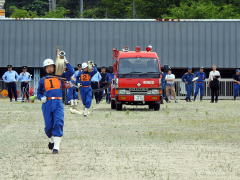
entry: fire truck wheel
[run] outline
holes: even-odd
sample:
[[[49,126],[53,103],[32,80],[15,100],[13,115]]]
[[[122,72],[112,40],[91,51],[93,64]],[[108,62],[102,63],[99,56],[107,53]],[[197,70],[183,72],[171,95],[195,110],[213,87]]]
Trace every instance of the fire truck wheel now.
[[[116,104],[114,100],[111,100],[111,109],[116,109]]]
[[[159,111],[160,109],[160,104],[155,104],[153,109],[155,110],[153,111]]]
[[[148,105],[150,110],[154,109],[154,105],[153,104],[149,104],[151,105]]]
[[[123,106],[121,103],[120,104],[116,104],[116,109],[117,111],[121,111]]]

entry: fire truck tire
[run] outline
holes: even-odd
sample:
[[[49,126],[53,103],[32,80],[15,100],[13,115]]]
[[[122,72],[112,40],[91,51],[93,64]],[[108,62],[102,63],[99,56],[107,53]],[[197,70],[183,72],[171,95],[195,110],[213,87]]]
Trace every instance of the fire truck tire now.
[[[150,110],[154,109],[154,105],[153,104],[149,104],[151,105],[148,105]]]
[[[116,104],[114,100],[111,100],[111,109],[116,109]]]
[[[160,109],[160,104],[155,104],[153,107],[154,111],[159,111]]]
[[[116,110],[119,111],[121,111],[123,106],[120,102],[119,105],[117,102],[116,106]]]

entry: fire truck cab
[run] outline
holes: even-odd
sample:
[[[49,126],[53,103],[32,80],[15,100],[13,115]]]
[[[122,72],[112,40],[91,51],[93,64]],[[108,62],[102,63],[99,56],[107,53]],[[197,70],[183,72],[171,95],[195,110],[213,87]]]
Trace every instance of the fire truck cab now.
[[[121,51],[113,48],[113,58],[114,62],[113,67],[113,72],[115,77],[111,85],[111,109],[122,110],[123,104],[128,105],[148,105],[150,109],[157,111],[160,109],[160,104],[162,91],[161,86],[161,70],[160,61],[156,52],[152,52],[152,47],[148,46],[145,51],[141,51],[141,48],[137,46],[135,51],[129,51],[127,47]]]

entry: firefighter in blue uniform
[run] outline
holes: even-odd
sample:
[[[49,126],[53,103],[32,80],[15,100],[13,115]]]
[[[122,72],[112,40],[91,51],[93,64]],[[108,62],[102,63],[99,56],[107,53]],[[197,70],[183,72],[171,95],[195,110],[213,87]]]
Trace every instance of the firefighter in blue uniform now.
[[[80,88],[80,91],[82,102],[84,106],[84,111],[83,115],[86,116],[88,116],[90,107],[91,107],[92,99],[92,95],[91,80],[92,76],[97,73],[97,69],[92,62],[89,61],[88,63],[84,63],[82,64],[82,68],[83,70],[79,72],[79,73],[76,78],[77,83]]]
[[[8,71],[4,73],[4,75],[2,77],[3,81],[7,84],[8,92],[8,96],[10,100],[11,103],[12,101],[12,96],[13,94],[16,102],[17,100],[17,90],[16,83],[18,80],[19,76],[17,72],[12,69],[13,68],[12,65],[8,65],[8,67],[7,65]]]
[[[236,73],[233,78],[234,80],[234,100],[236,100],[237,96],[240,96],[240,69],[238,69],[237,68]]]
[[[189,71],[182,76],[182,80],[185,84],[186,92],[187,92],[185,100],[188,102],[191,102],[191,95],[193,91],[193,82],[194,74],[192,72],[192,68],[190,67],[189,66],[188,70]]]
[[[64,108],[62,100],[62,89],[63,83],[61,79],[61,77],[55,76],[54,77],[55,71],[55,65],[53,60],[51,59],[45,59],[43,63],[43,66],[45,71],[47,75],[40,79],[38,88],[37,93],[37,97],[42,103],[42,110],[45,123],[45,132],[49,139],[48,149],[52,150],[53,155],[54,154],[58,154],[61,140],[62,135],[63,137],[64,115]],[[65,60],[66,65],[67,69],[71,69],[71,65]]]
[[[195,101],[197,96],[199,92],[200,89],[200,101],[202,101],[204,93],[204,92],[205,83],[206,75],[204,71],[204,67],[201,67],[199,72],[197,72],[194,76],[194,78],[198,78],[195,81],[196,85],[194,95],[194,101]]]
[[[73,67],[69,64],[65,69],[62,75],[62,77],[66,79],[66,81],[65,79],[66,83],[69,83],[70,85],[71,86],[71,78],[74,73],[75,72]],[[70,87],[71,88],[65,89],[63,89],[64,99],[65,104],[69,105],[71,100],[73,99],[72,92],[73,94],[71,87]],[[66,100],[65,98],[66,95]]]
[[[77,69],[72,77],[72,83],[74,83],[77,87],[77,83],[76,78],[80,71],[81,73],[82,69],[82,64],[77,64]],[[77,105],[77,100],[81,98],[79,97],[78,96],[78,91],[80,91],[79,88],[75,87],[75,93],[74,100],[74,104]]]
[[[107,104],[110,104],[111,100],[111,85],[113,78],[114,80],[113,68],[111,65],[109,68],[109,72],[107,73],[106,80],[108,84],[107,86],[108,86],[107,92],[106,99]]]
[[[167,85],[166,79],[166,75],[169,73],[167,73],[169,69],[170,69],[172,68],[167,65],[164,65],[164,72],[162,74],[161,82],[163,94],[162,92],[162,98],[165,99],[166,102],[168,102],[168,97],[166,95],[166,83]]]
[[[22,102],[24,102],[24,101],[25,95],[28,102],[29,100],[29,83],[31,80],[31,75],[28,71],[27,73],[27,66],[23,66],[22,69],[22,71],[19,76],[18,81],[21,82],[21,88],[22,98]]]
[[[71,78],[72,76],[75,72],[73,67],[69,64],[68,69],[67,66],[63,74],[62,75],[63,78],[66,78],[66,82],[70,84],[70,87],[67,89],[66,94],[67,92],[66,96],[67,104],[71,104],[69,105],[74,106],[73,95],[74,97],[74,87],[72,85],[72,80]]]

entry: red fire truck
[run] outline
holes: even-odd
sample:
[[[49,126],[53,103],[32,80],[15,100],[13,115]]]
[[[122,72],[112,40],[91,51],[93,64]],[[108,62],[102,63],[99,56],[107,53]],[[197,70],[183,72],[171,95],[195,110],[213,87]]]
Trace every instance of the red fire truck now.
[[[122,110],[123,104],[130,105],[148,105],[150,109],[157,111],[160,109],[160,104],[162,91],[161,86],[161,74],[160,61],[156,52],[152,52],[152,47],[148,46],[145,51],[141,51],[141,48],[137,46],[135,51],[129,51],[128,48],[125,48],[121,51],[113,48],[113,60],[115,61],[113,65],[113,70],[115,77],[112,83],[111,88],[111,109]]]

